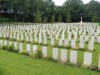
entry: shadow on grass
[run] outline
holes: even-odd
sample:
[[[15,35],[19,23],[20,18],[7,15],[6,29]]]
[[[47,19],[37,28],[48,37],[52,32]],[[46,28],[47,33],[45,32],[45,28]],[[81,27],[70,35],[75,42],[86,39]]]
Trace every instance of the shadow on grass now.
[[[67,47],[63,46],[60,46],[56,45],[53,47],[62,48],[67,49],[71,49],[71,46],[65,46]]]
[[[1,71],[1,67],[0,69],[0,75],[5,75],[4,72]]]

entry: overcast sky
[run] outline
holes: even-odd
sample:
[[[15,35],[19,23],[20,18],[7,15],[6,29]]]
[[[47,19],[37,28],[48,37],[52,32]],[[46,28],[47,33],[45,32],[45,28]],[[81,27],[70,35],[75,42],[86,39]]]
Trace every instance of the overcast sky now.
[[[67,0],[52,0],[54,1],[56,5],[61,5]],[[87,3],[91,0],[81,0],[85,3]],[[100,2],[100,0],[95,0],[98,1]]]

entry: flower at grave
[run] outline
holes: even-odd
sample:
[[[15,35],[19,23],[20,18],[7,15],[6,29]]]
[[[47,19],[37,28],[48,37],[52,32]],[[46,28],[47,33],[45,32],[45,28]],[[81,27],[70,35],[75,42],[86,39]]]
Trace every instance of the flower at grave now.
[[[76,46],[72,49],[76,50],[80,49]]]

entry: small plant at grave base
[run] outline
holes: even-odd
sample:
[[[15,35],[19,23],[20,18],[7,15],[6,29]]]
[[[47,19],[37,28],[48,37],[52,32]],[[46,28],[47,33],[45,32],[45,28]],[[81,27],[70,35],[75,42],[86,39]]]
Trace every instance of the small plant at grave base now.
[[[49,38],[47,38],[47,40],[52,40]]]
[[[95,70],[98,72],[100,72],[100,69],[99,68]]]
[[[100,44],[99,42],[94,42],[94,44]]]
[[[98,67],[94,65],[93,65],[90,67],[87,68],[90,69],[94,71],[98,70]]]
[[[43,44],[44,46],[48,46],[48,44]]]
[[[64,48],[71,49],[71,46],[68,46]]]
[[[45,59],[49,61],[52,61],[52,57],[46,57]]]
[[[3,39],[3,37],[0,37],[0,39]]]
[[[89,43],[87,40],[85,43]]]
[[[41,50],[37,50],[37,52],[30,53],[29,55],[34,58],[42,58],[42,51]]]
[[[58,62],[58,60],[56,60],[51,57],[46,57],[45,59],[49,61],[56,62]]]
[[[19,54],[27,55],[27,54],[26,50],[21,50],[20,49]]]
[[[76,46],[73,48],[71,49],[78,50],[80,49]]]
[[[14,46],[12,45],[9,46],[7,45],[3,46],[1,46],[1,49],[10,51],[14,51]]]
[[[36,42],[32,43],[35,44],[39,44]]]
[[[36,53],[31,53],[28,55],[32,57],[32,58],[36,58]]]
[[[60,48],[64,48],[64,46],[57,46]]]
[[[84,51],[85,51],[87,50],[83,48],[79,48],[79,50]]]
[[[14,46],[12,45],[8,46],[7,45],[7,50],[10,51],[14,51]]]
[[[9,37],[4,38],[7,40],[9,40]]]
[[[4,50],[7,50],[8,48],[8,46],[6,44],[4,47]]]
[[[76,64],[70,63],[66,63],[71,66],[76,66]]]
[[[38,49],[36,54],[36,58],[42,58],[42,51]]]
[[[81,63],[77,63],[76,67],[77,66],[79,68],[80,68],[82,64]]]
[[[21,42],[26,42],[23,40],[21,40]]]
[[[67,62],[68,65],[77,67],[78,68],[82,67],[81,66],[81,63],[74,64],[69,62],[68,64]]]
[[[10,39],[10,40],[15,41],[17,40],[13,38],[14,39]]]
[[[6,47],[4,46],[0,46],[0,49],[6,50]]]
[[[31,43],[28,41],[26,41],[26,43]]]
[[[59,60],[59,63],[62,64],[66,64],[66,62],[64,61]]]

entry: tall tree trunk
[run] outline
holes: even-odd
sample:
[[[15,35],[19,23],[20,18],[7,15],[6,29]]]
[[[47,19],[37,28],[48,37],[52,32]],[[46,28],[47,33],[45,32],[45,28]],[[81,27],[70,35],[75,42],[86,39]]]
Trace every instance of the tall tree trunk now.
[[[25,19],[24,17],[24,13],[23,15],[23,23]]]
[[[17,17],[15,13],[15,23],[17,21]]]

